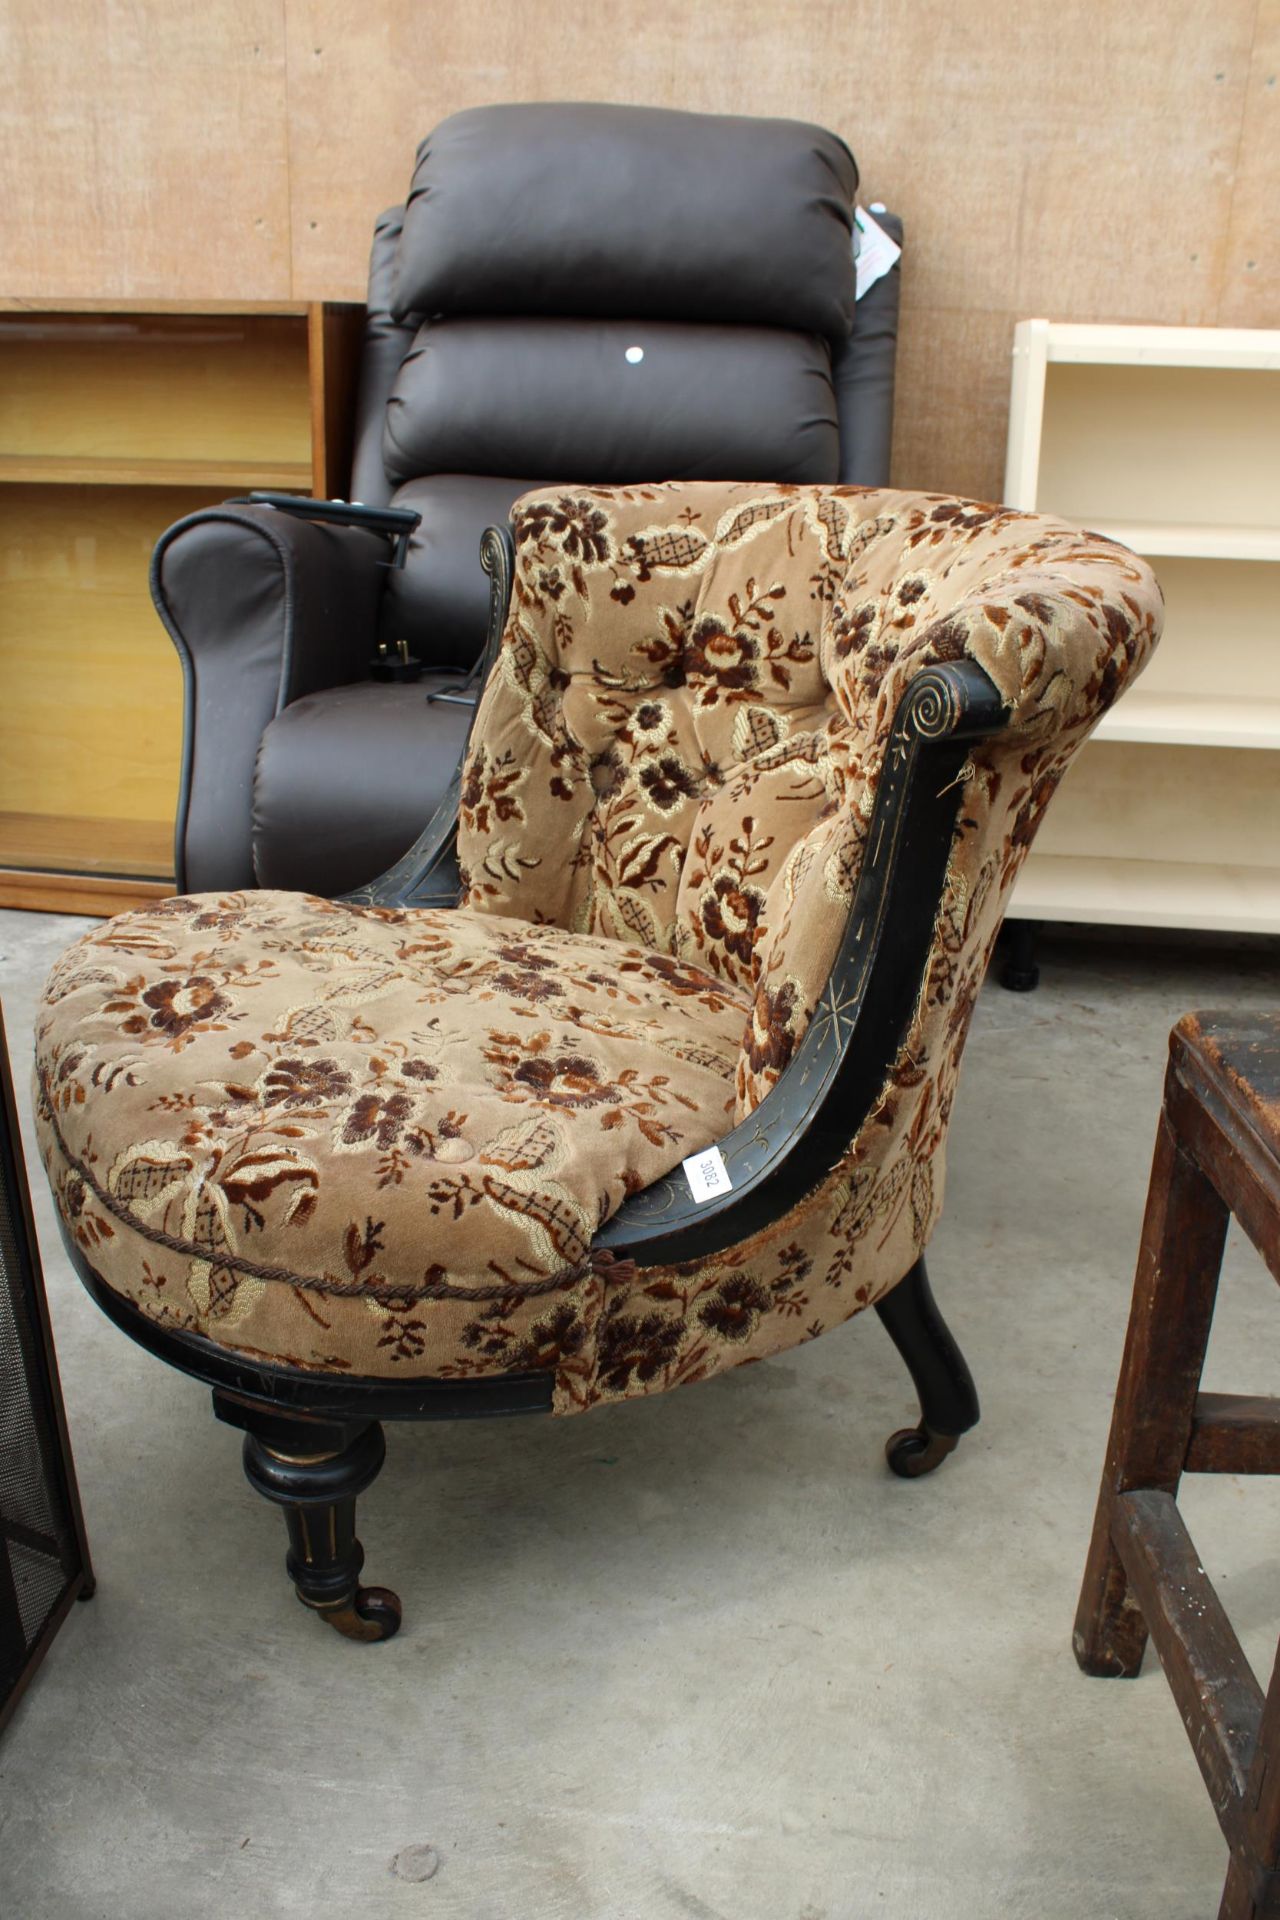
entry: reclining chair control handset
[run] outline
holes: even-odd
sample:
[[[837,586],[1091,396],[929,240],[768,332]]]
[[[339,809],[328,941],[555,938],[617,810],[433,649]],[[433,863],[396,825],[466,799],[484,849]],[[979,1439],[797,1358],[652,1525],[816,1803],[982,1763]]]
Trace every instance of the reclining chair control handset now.
[[[254,490],[247,497],[247,504],[271,507],[315,522],[363,528],[386,536],[392,543],[392,557],[385,564],[396,570],[403,570],[407,557],[410,537],[421,523],[422,515],[412,509],[368,506],[361,503],[319,499],[268,490]]]

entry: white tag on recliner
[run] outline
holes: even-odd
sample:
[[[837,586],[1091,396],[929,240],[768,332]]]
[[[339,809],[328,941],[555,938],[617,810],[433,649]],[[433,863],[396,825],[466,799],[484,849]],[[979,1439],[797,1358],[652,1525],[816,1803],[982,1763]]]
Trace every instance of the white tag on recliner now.
[[[732,1190],[732,1183],[722,1155],[718,1147],[713,1146],[684,1159],[681,1163],[693,1200],[698,1203],[703,1203],[721,1194]]]
[[[886,230],[862,206],[856,206],[854,218],[854,249],[856,276],[855,298],[860,301],[872,285],[890,271],[900,258],[901,249]]]

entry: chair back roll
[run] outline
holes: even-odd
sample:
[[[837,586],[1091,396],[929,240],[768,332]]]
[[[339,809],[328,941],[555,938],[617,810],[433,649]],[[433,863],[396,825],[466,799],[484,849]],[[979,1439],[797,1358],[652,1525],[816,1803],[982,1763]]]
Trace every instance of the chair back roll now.
[[[667,319],[778,326],[843,339],[853,324],[852,205],[859,178],[853,156],[838,137],[810,123],[599,104],[546,103],[482,107],[453,115],[422,141],[406,207],[392,310],[395,316],[500,313]]]

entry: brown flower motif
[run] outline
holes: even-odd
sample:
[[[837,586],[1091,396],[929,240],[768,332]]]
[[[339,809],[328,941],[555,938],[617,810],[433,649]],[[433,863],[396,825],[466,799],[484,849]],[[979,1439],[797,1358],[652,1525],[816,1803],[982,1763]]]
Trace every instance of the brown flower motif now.
[[[555,977],[530,970],[500,969],[489,976],[488,985],[507,996],[526,1004],[540,1003],[557,999],[563,990]]]
[[[617,1392],[625,1391],[633,1378],[646,1385],[677,1357],[682,1338],[682,1321],[656,1312],[639,1315],[615,1311],[602,1325],[598,1347],[598,1375],[602,1386]]]
[[[472,1319],[465,1324],[460,1337],[460,1344],[467,1349],[490,1358],[507,1354],[510,1344],[511,1335],[506,1323],[508,1301],[499,1300],[487,1305]]]
[[[399,1070],[404,1078],[425,1082],[435,1081],[439,1075],[439,1067],[432,1062],[417,1058],[405,1060]]]
[[[530,1089],[540,1101],[565,1108],[588,1108],[620,1098],[620,1089],[612,1083],[601,1079],[599,1068],[585,1056],[565,1055],[555,1058],[542,1055],[522,1061],[512,1076],[515,1083]]]
[[[671,728],[672,720],[670,709],[664,702],[650,698],[639,703],[632,713],[627,723],[626,732],[637,747],[653,749],[661,745]]]
[[[370,1091],[359,1096],[351,1107],[342,1129],[341,1140],[345,1145],[357,1145],[372,1141],[384,1152],[395,1145],[412,1112],[412,1100],[403,1093],[386,1094]]]
[[[529,538],[539,543],[550,539],[571,557],[587,563],[603,564],[610,558],[611,550],[607,513],[588,499],[562,495],[553,504],[541,499],[515,516],[516,542],[519,547]]]
[[[528,943],[511,939],[495,949],[495,957],[508,964],[498,968],[489,976],[487,984],[500,991],[528,1003],[553,999],[561,993],[562,989],[555,962],[547,955]]]
[[[762,1284],[747,1273],[739,1271],[727,1277],[700,1308],[697,1318],[709,1329],[729,1341],[744,1341],[754,1329],[760,1315],[770,1304],[770,1294]]]
[[[758,988],[750,1024],[745,1039],[745,1050],[750,1071],[757,1074],[769,1070],[780,1073],[789,1062],[795,1047],[794,1025],[797,991],[795,981],[787,979],[774,991],[763,980]]]
[[[764,932],[762,919],[767,898],[761,889],[744,882],[732,873],[721,873],[701,902],[701,915],[704,928],[712,939],[722,944],[728,953],[745,964],[750,962],[754,948]]]
[[[477,752],[467,758],[463,769],[460,796],[460,806],[472,813],[479,806],[484,794],[484,756]]]
[[[697,623],[690,638],[684,662],[686,674],[711,679],[727,689],[749,688],[757,684],[758,643],[750,633],[729,631],[714,615],[706,615]]]
[[[645,763],[640,770],[638,779],[650,802],[659,812],[668,813],[680,805],[683,800],[696,798],[699,790],[698,779],[676,754],[667,752]]]
[[[701,970],[683,963],[673,956],[655,952],[644,955],[643,971],[661,980],[669,993],[678,996],[690,995],[707,997],[707,1003],[712,1011],[729,1002],[731,996],[726,994],[723,984]]]
[[[972,503],[961,501],[947,501],[935,507],[929,517],[932,523],[951,526],[957,530],[966,532],[989,526],[1009,513],[1008,509],[983,503]]]
[[[492,832],[494,822],[523,821],[524,816],[518,794],[522,773],[509,750],[491,761],[481,745],[464,765],[460,793],[460,806],[463,818],[478,833]]]
[[[141,995],[143,1003],[153,1010],[149,1025],[176,1038],[230,1010],[231,1002],[208,976],[194,976],[184,981],[162,980]],[[135,1028],[131,1022],[130,1030],[141,1030],[141,1025]]]
[[[586,1341],[587,1331],[583,1318],[571,1304],[563,1303],[533,1323],[523,1340],[507,1355],[508,1370],[551,1371],[565,1360],[580,1353]]]
[[[332,1059],[303,1060],[299,1058],[277,1060],[264,1077],[262,1087],[264,1102],[269,1105],[283,1105],[287,1107],[314,1106],[341,1099],[351,1090],[351,1075]]]
[[[877,624],[879,611],[876,602],[867,602],[838,616],[833,623],[835,656],[841,659],[847,658],[851,653],[860,653],[866,645]]]
[[[527,942],[512,940],[498,945],[495,950],[497,958],[526,970],[555,970],[556,961]]]

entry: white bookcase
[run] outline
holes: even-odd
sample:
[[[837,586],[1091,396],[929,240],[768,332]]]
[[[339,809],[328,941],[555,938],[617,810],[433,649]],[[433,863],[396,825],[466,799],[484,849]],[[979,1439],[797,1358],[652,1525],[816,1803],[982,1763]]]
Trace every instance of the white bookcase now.
[[[1280,933],[1280,331],[1066,324],[1031,318],[1016,326],[1005,490],[1008,505],[1060,514],[1118,539],[1152,561],[1167,599],[1165,635],[1144,675],[1107,715],[1066,776],[1015,889],[1010,913],[1022,918]]]

